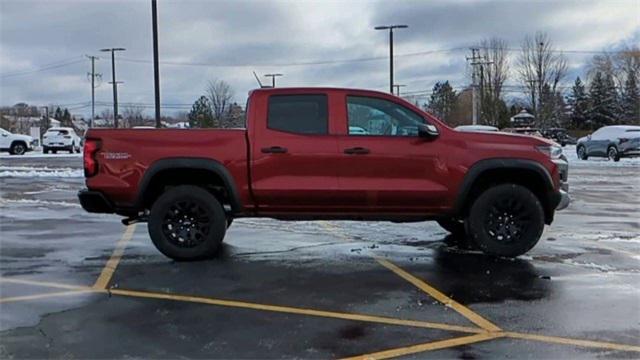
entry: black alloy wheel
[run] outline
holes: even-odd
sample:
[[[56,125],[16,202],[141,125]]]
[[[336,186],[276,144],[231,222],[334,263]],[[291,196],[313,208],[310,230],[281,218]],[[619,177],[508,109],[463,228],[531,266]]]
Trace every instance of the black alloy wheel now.
[[[211,219],[206,210],[194,201],[190,200],[176,202],[165,211],[162,227],[163,233],[172,244],[179,247],[192,248],[201,244],[208,236]]]

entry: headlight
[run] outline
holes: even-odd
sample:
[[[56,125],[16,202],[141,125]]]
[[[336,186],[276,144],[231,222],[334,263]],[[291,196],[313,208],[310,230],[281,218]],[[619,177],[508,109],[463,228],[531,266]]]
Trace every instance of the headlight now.
[[[536,149],[550,157],[552,159],[559,159],[562,155],[562,147],[553,145],[546,145],[544,146],[537,146]]]

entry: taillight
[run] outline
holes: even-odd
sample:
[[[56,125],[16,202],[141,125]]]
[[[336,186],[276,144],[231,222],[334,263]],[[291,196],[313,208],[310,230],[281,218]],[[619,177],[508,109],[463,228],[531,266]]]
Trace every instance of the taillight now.
[[[85,177],[90,177],[95,175],[98,171],[98,163],[96,158],[96,154],[100,148],[100,141],[95,139],[86,139],[84,146],[83,159],[84,165],[84,169]]]

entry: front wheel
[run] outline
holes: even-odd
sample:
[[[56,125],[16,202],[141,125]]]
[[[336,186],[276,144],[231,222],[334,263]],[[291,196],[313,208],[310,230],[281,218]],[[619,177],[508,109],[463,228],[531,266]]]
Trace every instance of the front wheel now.
[[[151,238],[157,249],[165,255],[175,260],[196,260],[211,257],[218,251],[225,235],[227,223],[223,207],[211,193],[200,187],[189,185],[185,185],[172,188],[161,195],[151,208],[148,224],[148,230]]]
[[[26,152],[26,146],[22,143],[16,143],[12,145],[10,149],[10,154],[15,155],[24,155]]]
[[[469,235],[477,246],[484,252],[490,255],[512,257],[524,254],[536,245],[542,234],[544,227],[544,213],[541,203],[535,194],[525,187],[514,184],[502,184],[488,189],[478,197],[471,207],[467,221],[468,225]]]
[[[586,153],[586,148],[583,146],[578,146],[577,151],[577,155],[579,159],[583,160],[587,160],[588,158],[587,151]]]
[[[620,156],[617,150],[614,146],[610,146],[612,147],[609,147],[607,153],[609,161],[610,160],[617,162],[620,160]]]

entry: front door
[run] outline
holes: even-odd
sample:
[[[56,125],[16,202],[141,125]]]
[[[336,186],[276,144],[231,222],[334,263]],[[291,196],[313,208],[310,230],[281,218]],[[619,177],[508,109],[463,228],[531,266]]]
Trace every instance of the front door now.
[[[260,212],[267,213],[271,212],[318,211],[329,208],[334,204],[333,193],[337,188],[337,175],[334,162],[338,153],[336,136],[330,133],[330,117],[328,96],[324,94],[277,94],[269,95],[264,105],[268,108],[265,119],[254,119],[255,132],[252,137],[251,146],[252,161],[251,168],[252,191]]]
[[[428,140],[418,136],[418,124],[425,124],[423,116],[404,106],[385,98],[370,96],[348,96],[346,98],[348,133],[340,137],[339,142],[340,161],[338,181],[340,197],[344,202],[345,208],[356,207],[362,210],[395,213],[425,213],[443,206],[447,195],[446,176],[447,169],[441,158],[438,139]]]

